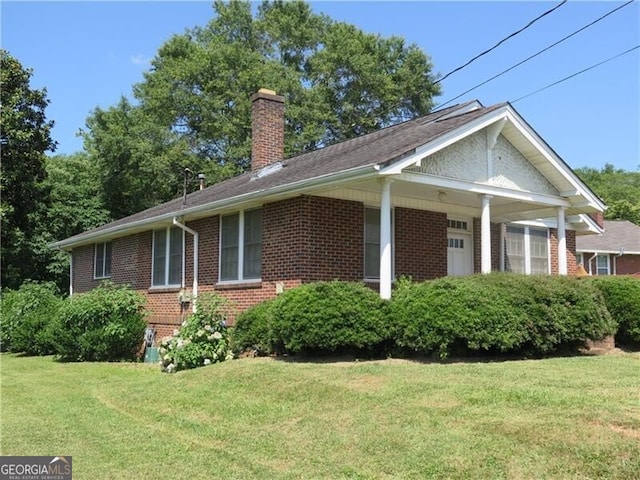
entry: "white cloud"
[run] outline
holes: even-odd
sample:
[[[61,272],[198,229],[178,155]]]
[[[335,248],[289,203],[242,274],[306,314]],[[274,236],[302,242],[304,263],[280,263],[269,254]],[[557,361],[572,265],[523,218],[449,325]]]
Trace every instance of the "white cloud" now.
[[[130,58],[131,63],[135,65],[149,65],[151,61],[151,58],[146,56],[143,54],[139,54],[135,55],[132,55]]]

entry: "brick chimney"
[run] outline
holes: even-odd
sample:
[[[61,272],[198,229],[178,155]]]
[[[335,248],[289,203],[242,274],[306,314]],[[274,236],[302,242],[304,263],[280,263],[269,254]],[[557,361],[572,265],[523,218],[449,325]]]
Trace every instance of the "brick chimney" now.
[[[252,105],[252,144],[251,171],[255,172],[273,163],[283,160],[284,154],[284,97],[277,95],[273,90],[261,89],[251,97]]]

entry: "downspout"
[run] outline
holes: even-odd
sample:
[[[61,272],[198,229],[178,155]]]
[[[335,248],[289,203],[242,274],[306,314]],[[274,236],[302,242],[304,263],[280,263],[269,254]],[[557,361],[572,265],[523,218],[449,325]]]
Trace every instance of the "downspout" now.
[[[599,252],[595,252],[593,256],[589,258],[588,262],[589,270],[589,275],[592,275],[592,261],[597,257],[598,253]]]
[[[69,255],[70,262],[69,269],[69,296],[73,296],[73,252],[71,251],[66,251],[59,247],[58,248],[59,251],[63,251]]]
[[[179,222],[177,217],[173,217],[173,225],[174,225],[180,228],[184,231],[191,234],[194,238],[193,257],[193,271],[192,304],[192,310],[195,314],[196,310],[196,301],[198,293],[198,243],[199,245],[198,237],[199,239],[198,233],[194,230]],[[183,277],[183,287],[185,286],[184,275]]]
[[[69,296],[73,296],[73,251],[69,252],[70,261],[70,265],[69,270],[70,268],[69,291]]]

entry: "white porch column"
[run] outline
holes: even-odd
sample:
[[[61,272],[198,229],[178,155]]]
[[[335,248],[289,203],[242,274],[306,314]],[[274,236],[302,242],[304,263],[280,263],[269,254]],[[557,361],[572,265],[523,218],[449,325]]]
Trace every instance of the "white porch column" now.
[[[391,243],[391,194],[390,190],[392,179],[383,179],[381,190],[380,221],[380,297],[384,299],[390,299],[392,286],[392,266]]]
[[[491,223],[490,210],[490,201],[492,197],[491,195],[483,195],[482,198],[481,223],[481,273],[491,273],[491,232],[490,227]]]
[[[568,271],[567,264],[566,233],[565,222],[565,207],[557,207],[557,227],[558,249],[558,271],[559,275],[567,275]]]

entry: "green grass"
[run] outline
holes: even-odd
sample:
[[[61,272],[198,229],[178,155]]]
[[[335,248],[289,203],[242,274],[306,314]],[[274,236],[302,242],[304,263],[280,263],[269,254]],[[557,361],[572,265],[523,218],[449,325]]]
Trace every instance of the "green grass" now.
[[[343,363],[299,363],[262,359],[237,360],[172,375],[161,374],[157,366],[138,364],[69,364],[53,362],[52,358],[0,356],[1,388],[1,455],[73,455],[74,479],[184,478],[188,479],[235,478],[314,479],[350,478],[557,479],[636,479],[640,470],[640,353],[595,357],[581,357],[487,363],[424,363],[396,360]]]

